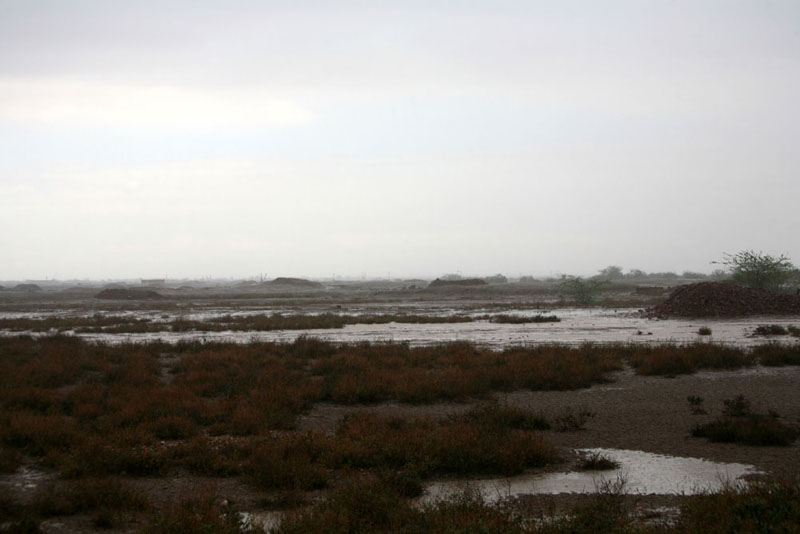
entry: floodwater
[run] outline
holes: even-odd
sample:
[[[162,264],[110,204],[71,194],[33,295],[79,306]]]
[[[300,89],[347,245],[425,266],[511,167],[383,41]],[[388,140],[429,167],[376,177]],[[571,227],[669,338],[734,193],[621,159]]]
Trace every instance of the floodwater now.
[[[460,340],[497,348],[519,345],[554,343],[568,344],[595,343],[687,343],[701,341],[747,346],[773,341],[796,343],[800,340],[788,336],[752,337],[752,332],[757,325],[770,324],[790,325],[800,323],[800,317],[753,317],[729,319],[672,319],[664,320],[643,318],[637,309],[567,308],[547,310],[510,310],[502,313],[524,316],[543,314],[558,316],[562,321],[554,323],[502,324],[481,320],[469,323],[413,324],[401,323],[348,325],[339,329],[278,330],[274,331],[162,332],[135,334],[75,334],[88,339],[113,343],[159,340],[170,342],[183,340],[231,341],[236,342],[267,341],[291,342],[300,336],[309,336],[337,342],[389,341],[407,342],[413,345],[425,345]],[[257,313],[276,313],[287,310],[255,310],[215,309],[193,313],[131,311],[124,315],[165,322],[181,318],[199,320],[226,315],[249,315]],[[712,336],[701,336],[696,332],[703,326],[712,329]],[[18,317],[24,314],[0,313],[0,318]],[[436,315],[455,313],[459,310],[440,310]],[[35,314],[41,318],[53,314]],[[5,335],[20,333],[4,331]],[[478,315],[486,312],[473,312]]]
[[[592,493],[616,486],[624,494],[690,495],[719,490],[727,484],[743,483],[743,476],[760,473],[753,466],[735,463],[720,463],[694,458],[665,456],[641,451],[617,449],[598,449],[580,449],[575,452],[590,454],[598,453],[619,463],[620,467],[614,470],[569,472],[522,475],[518,477],[434,482],[428,485],[424,500],[431,501],[456,493],[466,487],[478,489],[488,501],[494,502],[510,497],[528,494]]]

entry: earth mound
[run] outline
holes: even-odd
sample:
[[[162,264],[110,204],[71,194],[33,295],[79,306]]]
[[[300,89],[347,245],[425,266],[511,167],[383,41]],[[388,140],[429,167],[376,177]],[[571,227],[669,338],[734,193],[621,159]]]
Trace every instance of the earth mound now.
[[[39,285],[32,283],[23,283],[15,286],[14,290],[18,291],[31,292],[38,292],[43,290]]]
[[[651,317],[729,317],[755,315],[785,315],[800,314],[800,296],[774,293],[761,289],[747,288],[732,283],[702,282],[676,287],[664,302],[648,310],[647,315]]]
[[[486,281],[482,279],[476,278],[456,280],[442,280],[437,278],[428,285],[429,288],[446,287],[460,287],[481,286],[488,285]]]
[[[321,288],[322,284],[318,282],[300,278],[286,277],[279,277],[267,283],[270,285],[288,286],[304,288]]]
[[[130,289],[110,288],[108,289],[104,289],[95,295],[95,298],[110,300],[157,300],[164,299],[164,296],[152,290],[138,289]]]

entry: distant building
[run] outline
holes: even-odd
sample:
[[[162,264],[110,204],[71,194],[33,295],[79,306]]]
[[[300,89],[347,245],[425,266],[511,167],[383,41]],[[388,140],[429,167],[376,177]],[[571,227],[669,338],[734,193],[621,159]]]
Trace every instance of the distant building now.
[[[149,287],[164,287],[166,284],[166,279],[141,279],[141,285]]]

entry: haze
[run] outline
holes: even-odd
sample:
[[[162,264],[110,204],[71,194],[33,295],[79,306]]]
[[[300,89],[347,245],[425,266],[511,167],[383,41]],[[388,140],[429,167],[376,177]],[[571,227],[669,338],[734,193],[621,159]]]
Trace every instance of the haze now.
[[[784,254],[799,262],[800,134],[800,3],[794,1],[556,1],[381,2],[0,0],[0,279],[238,276],[437,275],[445,272],[526,274],[593,273],[610,263],[650,271],[711,271],[722,253],[748,249]]]

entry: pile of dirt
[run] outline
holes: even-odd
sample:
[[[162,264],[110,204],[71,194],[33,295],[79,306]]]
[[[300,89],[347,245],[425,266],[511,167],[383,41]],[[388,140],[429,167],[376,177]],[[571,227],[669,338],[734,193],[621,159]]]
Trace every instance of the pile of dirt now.
[[[319,288],[323,287],[321,283],[305,279],[300,278],[286,277],[279,277],[266,284],[272,285],[283,286],[288,286],[300,288]]]
[[[651,317],[728,317],[758,315],[785,315],[800,314],[800,296],[774,293],[760,289],[746,288],[732,283],[703,282],[675,287],[666,301],[648,310],[647,315]]]
[[[454,280],[442,280],[437,278],[428,285],[428,288],[447,287],[483,286],[488,285],[485,280],[477,278]]]
[[[109,289],[104,289],[95,295],[95,298],[110,300],[157,300],[164,299],[164,296],[152,290],[138,289],[108,288]]]
[[[43,290],[39,285],[32,283],[23,283],[15,286],[14,289],[15,291],[32,292],[39,292]]]

